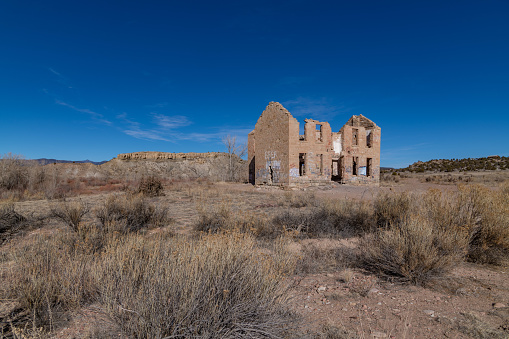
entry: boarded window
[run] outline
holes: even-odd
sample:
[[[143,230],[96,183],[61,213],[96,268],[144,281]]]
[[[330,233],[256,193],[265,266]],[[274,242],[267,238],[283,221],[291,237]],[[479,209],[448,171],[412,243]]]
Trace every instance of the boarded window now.
[[[357,146],[358,144],[358,129],[352,129],[352,145],[353,145]]]
[[[304,176],[306,172],[305,160],[306,158],[306,153],[299,153],[299,174],[300,176]]]

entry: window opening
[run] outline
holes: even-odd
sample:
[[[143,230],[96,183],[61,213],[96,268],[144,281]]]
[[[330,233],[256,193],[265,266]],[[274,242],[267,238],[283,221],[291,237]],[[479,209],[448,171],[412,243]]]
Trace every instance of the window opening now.
[[[357,175],[358,158],[359,157],[353,157],[353,175]]]
[[[366,146],[369,148],[371,148],[372,145],[371,140],[372,133],[371,132],[373,131],[369,130],[366,130]]]
[[[352,129],[352,144],[356,146],[358,145],[358,129]]]
[[[306,153],[299,153],[299,174],[300,176],[304,176],[306,171],[305,170],[305,163]]]
[[[317,124],[316,127],[316,137],[317,141],[323,141],[322,134],[322,126],[321,124]]]
[[[323,154],[321,154],[319,155],[320,161],[320,175],[323,175]]]
[[[366,171],[366,176],[370,176],[372,175],[371,170],[372,172],[372,158],[367,158]]]

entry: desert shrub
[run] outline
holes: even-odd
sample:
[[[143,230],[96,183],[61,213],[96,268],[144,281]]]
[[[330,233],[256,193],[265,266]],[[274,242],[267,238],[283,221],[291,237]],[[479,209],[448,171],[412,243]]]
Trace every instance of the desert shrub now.
[[[509,263],[509,194],[503,187],[498,191],[493,191],[487,188],[478,185],[460,186],[460,201],[462,201],[464,208],[464,213],[469,213],[471,222],[467,225],[470,232],[470,240],[468,258],[470,261],[487,264],[502,265]]]
[[[396,223],[406,216],[410,210],[412,203],[412,196],[407,193],[382,192],[375,198],[374,205],[375,220],[378,226],[385,226],[392,223]]]
[[[104,205],[98,208],[95,213],[101,227],[108,231],[117,231],[122,233],[133,232],[137,231],[148,226],[162,226],[169,221],[166,208],[157,207],[151,204],[140,195],[125,194],[123,195],[113,195],[108,198]]]
[[[9,297],[16,299],[21,307],[30,314],[29,319],[34,322],[34,326],[48,326],[55,322],[64,313],[69,310],[78,308],[82,305],[94,300],[96,296],[96,281],[93,275],[92,265],[94,256],[75,249],[81,244],[75,232],[65,232],[54,235],[38,235],[25,245],[15,251],[12,256],[16,264],[10,278],[12,287]]]
[[[140,338],[159,338],[163,337],[184,338],[194,337],[207,338],[232,337],[247,338],[282,338],[294,318],[288,310],[284,274],[281,264],[275,263],[276,257],[262,254],[256,247],[253,236],[233,232],[229,234],[207,235],[199,239],[176,238],[168,242],[152,242],[139,236],[128,236],[122,241],[110,245],[100,268],[101,284],[100,288],[101,300],[107,307],[107,312],[129,336]]]
[[[26,189],[28,185],[29,177],[28,167],[24,158],[20,155],[14,155],[10,153],[0,158],[0,188],[8,190],[20,190],[22,191]]]
[[[90,211],[90,207],[81,200],[67,201],[65,199],[57,203],[54,203],[51,208],[51,216],[63,222],[69,226],[75,231],[78,232],[81,223],[84,216]]]
[[[390,278],[415,284],[425,284],[433,278],[442,276],[456,265],[462,261],[467,252],[468,238],[461,229],[450,227],[441,227],[420,216],[410,215],[396,223],[392,223],[385,227],[379,229],[374,233],[365,235],[361,240],[359,246],[361,252],[361,262],[364,268]]]
[[[17,232],[21,228],[26,225],[27,219],[26,217],[16,212],[14,208],[14,203],[10,202],[0,204],[0,239],[2,243],[6,238],[10,235]]]
[[[215,233],[229,231],[234,231],[242,233],[249,233],[261,238],[269,238],[274,239],[280,236],[284,233],[284,229],[278,229],[274,228],[270,221],[263,215],[257,215],[250,213],[234,213],[228,205],[223,203],[219,208],[213,210],[200,208],[199,211],[199,218],[197,222],[194,226],[195,231],[209,233]]]
[[[280,206],[287,206],[291,207],[298,208],[309,206],[317,206],[317,200],[316,196],[314,192],[308,191],[304,193],[297,193],[290,191],[288,191],[283,194],[283,196],[279,198],[279,202],[278,202]]]
[[[344,200],[338,201],[330,200],[328,201],[322,200],[319,205],[308,211],[295,211],[287,210],[275,216],[272,221],[275,227],[283,228],[287,230],[292,230],[305,237],[345,237],[362,234],[370,231],[374,228],[372,208],[369,203]]]
[[[235,224],[230,207],[224,204],[223,203],[220,207],[212,211],[201,208],[198,209],[199,215],[199,221],[195,224],[194,229],[199,232],[215,233],[226,230],[235,228]]]
[[[149,177],[144,177],[140,180],[137,191],[143,195],[152,197],[159,196],[163,195],[163,192],[164,188],[161,179],[157,177],[153,176],[147,176]]]

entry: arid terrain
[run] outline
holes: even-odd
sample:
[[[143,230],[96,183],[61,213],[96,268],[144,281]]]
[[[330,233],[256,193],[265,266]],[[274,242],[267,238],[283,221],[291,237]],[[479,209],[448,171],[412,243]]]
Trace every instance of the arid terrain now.
[[[0,264],[0,338],[177,338],[197,337],[308,338],[509,338],[509,174],[507,170],[452,173],[385,173],[380,187],[339,185],[291,190],[253,186],[249,184],[208,180],[203,178],[173,180],[162,172],[150,177],[119,175],[87,177],[86,171],[76,170],[59,179],[73,187],[64,189],[57,185],[10,194],[5,189],[2,196]],[[66,168],[87,168],[94,172],[95,165],[65,164]]]

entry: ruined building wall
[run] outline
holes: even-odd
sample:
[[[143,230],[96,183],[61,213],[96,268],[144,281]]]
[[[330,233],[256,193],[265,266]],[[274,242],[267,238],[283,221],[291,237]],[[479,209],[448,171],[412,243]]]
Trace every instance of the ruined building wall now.
[[[365,123],[358,123],[354,122],[352,127],[352,120],[357,116],[353,116],[341,129],[340,132],[342,140],[342,151],[340,155],[341,171],[341,181],[345,183],[358,184],[367,184],[371,183],[378,184],[380,177],[380,152],[381,130],[376,124],[368,125]]]
[[[255,131],[253,141],[250,148],[254,148],[254,155],[255,159],[254,166],[254,180],[255,184],[277,185],[285,185],[289,184],[289,134],[290,120],[294,119],[286,109],[280,104],[275,102],[271,102],[262,113],[255,126]],[[250,153],[247,157],[252,157]]]
[[[299,124],[296,120],[293,132],[290,136],[290,183],[298,184],[305,183],[328,183],[331,179],[332,135],[330,125],[326,122],[321,122],[310,119],[305,119],[304,134],[303,138],[298,136]]]
[[[332,180],[353,184],[378,184],[380,176],[380,151],[381,129],[373,122],[362,115],[352,116],[339,132],[332,132],[329,123],[306,118],[304,128],[304,135],[299,135],[300,130],[299,123],[282,105],[276,102],[271,102],[262,113],[253,131],[248,136],[248,147],[249,181],[254,184],[279,185],[297,185],[320,184],[328,183]]]

